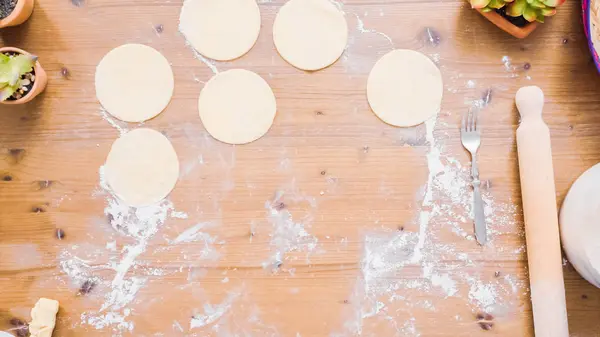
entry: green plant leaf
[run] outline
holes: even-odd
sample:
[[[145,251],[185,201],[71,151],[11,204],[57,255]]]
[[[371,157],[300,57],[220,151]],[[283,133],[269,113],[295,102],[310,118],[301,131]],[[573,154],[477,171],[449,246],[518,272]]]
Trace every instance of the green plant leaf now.
[[[564,0],[545,0],[543,1],[546,6],[553,7],[557,7],[561,5],[566,1]]]
[[[489,4],[491,0],[470,0],[470,1],[472,8],[476,9],[480,9],[484,8]]]
[[[486,7],[480,10],[482,11],[480,12],[487,13],[492,11],[492,8]]]
[[[541,14],[544,16],[552,16],[556,14],[557,10],[554,8],[544,8],[546,9],[541,9]]]
[[[499,9],[505,6],[505,2],[502,0],[491,0],[487,7],[489,7],[495,9]]]
[[[527,6],[527,1],[525,0],[515,0],[512,4],[508,4],[506,13],[510,16],[514,17],[518,17],[522,15],[523,15],[524,10]]]
[[[17,89],[18,88],[11,86],[7,85],[0,89],[0,101],[4,101],[11,97]]]
[[[11,66],[13,72],[16,76],[17,79],[23,75],[27,73],[32,71],[34,65],[37,60],[37,57],[32,55],[17,55],[10,60],[9,63]],[[16,83],[16,80],[10,84],[13,85]]]
[[[0,63],[0,87],[3,87],[4,85],[8,85],[12,78],[12,73],[10,65],[7,63]]]
[[[536,19],[536,21],[540,23],[544,23],[544,16],[542,15],[538,15]]]
[[[7,82],[11,86],[15,85],[22,75],[32,71],[34,65],[37,60],[37,56],[27,55],[18,55],[13,57],[6,63],[0,64],[0,82]]]
[[[7,55],[3,53],[0,53],[0,64],[2,64],[7,63],[10,59],[11,58]]]
[[[537,19],[538,14],[536,9],[532,7],[526,7],[523,12],[523,16],[527,21],[532,22],[536,21]]]
[[[538,9],[546,8],[546,5],[545,5],[541,2],[537,0],[534,0],[532,4],[531,2],[531,6],[535,8],[540,8]]]

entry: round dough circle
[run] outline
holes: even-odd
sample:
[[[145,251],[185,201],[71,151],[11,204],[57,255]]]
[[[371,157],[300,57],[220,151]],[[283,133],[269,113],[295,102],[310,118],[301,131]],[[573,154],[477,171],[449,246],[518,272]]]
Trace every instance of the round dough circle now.
[[[570,262],[583,278],[597,287],[600,287],[600,233],[600,164],[596,164],[581,175],[571,187],[563,203],[560,213],[560,226],[562,243],[566,254]]]
[[[265,135],[272,125],[276,112],[276,99],[271,89],[265,80],[255,73],[247,70],[239,69],[232,69],[213,76],[206,84],[200,94],[198,103],[199,115],[207,131],[215,138],[220,141],[231,144],[243,144],[252,142]]]
[[[414,126],[424,122],[438,113],[440,109],[443,92],[443,87],[441,73],[435,64],[426,56],[416,51],[404,49],[397,49],[388,53],[378,60],[369,75],[367,85],[367,95],[368,101],[374,113],[383,121],[394,126],[405,127]]]
[[[201,54],[211,59],[223,61],[235,59],[247,53],[257,41],[260,32],[261,20],[259,8],[255,0],[186,0],[183,5],[180,16],[180,30],[195,50]]]
[[[114,142],[105,162],[105,176],[108,184],[114,193],[123,201],[129,205],[136,207],[149,205],[160,201],[168,195],[176,184],[179,174],[179,163],[177,155],[170,141],[161,133],[152,129],[140,128],[129,132],[123,135]]]
[[[96,69],[95,80],[96,94],[98,99],[107,112],[119,119],[128,122],[141,122],[153,118],[164,110],[171,100],[174,88],[174,79],[172,70],[166,58],[160,53],[154,49],[145,45],[137,44],[126,44],[112,50],[103,57]]]
[[[334,63],[342,54],[347,44],[348,34],[347,23],[343,13],[328,0],[290,0],[280,10],[275,19],[273,30],[274,43],[279,53],[287,62],[300,69],[311,71],[322,69]]]

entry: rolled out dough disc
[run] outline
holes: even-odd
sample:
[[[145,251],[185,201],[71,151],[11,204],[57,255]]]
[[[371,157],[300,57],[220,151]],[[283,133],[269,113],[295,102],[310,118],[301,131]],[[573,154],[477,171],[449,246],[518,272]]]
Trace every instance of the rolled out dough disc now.
[[[245,144],[256,140],[265,135],[272,125],[276,112],[276,102],[275,97],[270,87],[265,80],[255,73],[241,69],[234,69],[218,73],[207,82],[200,94],[198,105],[200,117],[207,131],[216,139],[229,144]]]
[[[161,133],[151,129],[141,128],[129,132],[117,139],[113,144],[110,152],[107,157],[105,165],[105,173],[108,185],[117,196],[128,205],[136,207],[150,205],[160,201],[168,195],[176,184],[179,174],[179,162],[175,151],[169,140]]]
[[[166,108],[170,101],[174,90],[174,79],[172,70],[166,58],[153,48],[139,44],[126,44],[112,50],[106,54],[97,66],[95,78],[96,95],[101,104],[110,114],[119,119],[128,122],[141,122],[153,118]]]
[[[274,43],[279,53],[287,62],[300,69],[312,71],[324,68],[334,63],[342,54],[347,44],[348,34],[347,23],[343,13],[333,4],[328,0],[289,0],[280,10],[275,19],[273,30]]]
[[[255,0],[186,0],[183,5],[180,16],[180,30],[195,50],[209,58],[222,61],[235,59],[247,53],[254,45],[259,35],[261,22],[261,18],[259,8]]]
[[[600,287],[600,164],[596,164],[581,175],[571,187],[562,205],[559,218],[562,243],[566,254],[570,262],[583,278],[597,287]]]
[[[369,75],[367,85],[367,95],[369,103],[374,113],[385,122],[394,126],[407,127],[420,124],[439,113],[443,92],[443,87],[441,73],[435,64],[426,56],[416,51],[404,49],[397,49],[388,53],[378,60]]]

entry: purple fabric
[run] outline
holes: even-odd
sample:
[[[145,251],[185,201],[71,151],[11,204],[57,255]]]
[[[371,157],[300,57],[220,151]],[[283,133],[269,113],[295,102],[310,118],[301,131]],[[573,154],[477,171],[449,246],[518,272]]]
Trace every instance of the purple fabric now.
[[[594,47],[591,36],[591,31],[590,14],[591,16],[590,4],[591,0],[582,0],[582,10],[584,29],[588,42],[589,47],[591,52],[594,59],[595,64],[599,72],[600,70],[600,59],[597,51]]]

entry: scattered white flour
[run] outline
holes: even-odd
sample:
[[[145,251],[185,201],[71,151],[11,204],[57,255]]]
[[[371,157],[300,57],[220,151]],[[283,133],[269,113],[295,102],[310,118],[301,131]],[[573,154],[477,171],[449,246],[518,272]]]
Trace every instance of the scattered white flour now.
[[[502,62],[504,65],[506,71],[512,71],[512,66],[511,59],[510,57],[505,55],[505,56],[502,57]]]
[[[216,75],[219,71],[216,66],[216,62],[214,60],[210,60],[205,57],[198,52],[196,50],[189,42],[186,37],[183,31],[181,25],[181,21],[178,28],[179,33],[183,36],[186,46],[193,52],[195,57],[202,62]],[[182,11],[183,9],[183,3],[182,5]]]
[[[272,255],[263,263],[263,267],[273,272],[277,272],[283,264],[285,260],[294,260],[298,257],[288,255],[287,253],[294,252],[298,252],[305,253],[307,263],[309,263],[309,256],[314,253],[318,253],[318,239],[307,231],[312,219],[312,213],[316,208],[316,200],[311,197],[304,196],[295,190],[289,191],[282,190],[277,191],[273,200],[265,202],[265,208],[267,211],[267,219],[272,227],[270,244]],[[294,221],[288,207],[300,204],[308,205],[307,213],[303,218],[298,221]]]
[[[367,324],[373,324],[390,336],[420,336],[418,329],[419,324],[412,312],[417,309],[437,312],[436,300],[422,300],[423,293],[442,299],[449,297],[465,298],[465,305],[475,312],[493,313],[519,309],[520,298],[526,291],[526,285],[510,275],[497,277],[464,270],[483,266],[481,255],[490,250],[501,252],[503,248],[495,246],[496,237],[501,234],[518,232],[519,227],[517,221],[517,208],[510,201],[503,203],[496,201],[490,193],[484,190],[485,209],[489,240],[488,246],[474,256],[465,253],[454,244],[446,244],[438,237],[444,230],[475,244],[472,227],[472,191],[469,167],[465,167],[455,158],[443,152],[444,148],[434,135],[437,120],[426,121],[426,139],[429,146],[426,157],[429,171],[428,180],[418,197],[422,199],[415,221],[419,227],[419,231],[384,231],[367,233],[364,240],[364,249],[361,267],[361,274],[349,299],[353,305],[351,311],[344,314],[347,320],[342,332],[331,336],[348,336],[361,335]],[[468,293],[460,291],[461,286],[468,287]],[[411,277],[416,272],[421,275]]]
[[[508,56],[504,55],[501,60],[504,66],[505,71],[510,74],[509,76],[510,78],[514,78],[519,76],[518,72],[518,68],[512,64],[512,59]]]
[[[146,285],[149,276],[164,275],[164,271],[154,268],[139,268],[135,275],[131,275],[134,268],[141,265],[136,260],[145,253],[149,242],[155,235],[168,217],[187,218],[187,213],[175,211],[172,203],[166,200],[154,205],[136,208],[130,207],[123,203],[111,193],[104,176],[104,167],[100,167],[99,172],[101,193],[106,197],[107,205],[104,211],[106,216],[115,232],[129,239],[116,255],[117,245],[116,240],[110,240],[95,249],[88,247],[74,247],[70,250],[63,250],[59,256],[61,269],[69,278],[71,283],[81,286],[87,282],[90,287],[101,286],[108,290],[103,294],[103,302],[97,310],[81,313],[81,323],[90,325],[97,329],[111,328],[113,337],[134,329],[134,324],[128,318],[133,310],[129,307],[134,301],[139,291]],[[102,279],[94,275],[94,271],[109,270],[115,271],[111,281]],[[104,254],[111,256],[107,263],[99,264],[95,261],[101,260]],[[73,251],[86,256],[86,258],[77,257]],[[95,195],[99,194],[98,190]]]
[[[389,42],[392,47],[394,47],[394,44],[392,39],[386,34],[382,32],[372,29],[366,29],[363,21],[359,16],[358,14],[354,14],[357,20],[357,30],[361,33],[373,33],[379,35],[383,37]]]
[[[210,223],[199,223],[187,229],[177,236],[174,240],[170,241],[170,244],[174,245],[182,243],[198,242],[202,242],[204,246],[199,251],[195,246],[194,248],[195,252],[194,259],[211,260],[218,260],[220,256],[219,252],[215,249],[214,244],[218,243],[221,244],[224,242],[219,242],[216,237],[214,237],[207,233],[201,231],[214,225]],[[184,253],[184,260],[186,257]]]
[[[122,135],[128,132],[127,123],[120,121],[113,117],[102,107],[100,107],[99,111],[103,119],[108,122],[111,126],[118,130],[119,134]]]
[[[222,303],[215,305],[208,303],[204,303],[203,314],[195,313],[192,318],[190,322],[190,330],[192,329],[204,327],[213,324],[219,320],[226,313],[230,310],[233,303],[240,295],[240,294],[236,292],[234,293],[230,293],[227,297]]]
[[[468,277],[470,287],[468,296],[471,301],[476,304],[478,308],[488,311],[492,310],[497,301],[498,297],[498,290],[497,286],[493,283],[485,283],[480,280]]]

